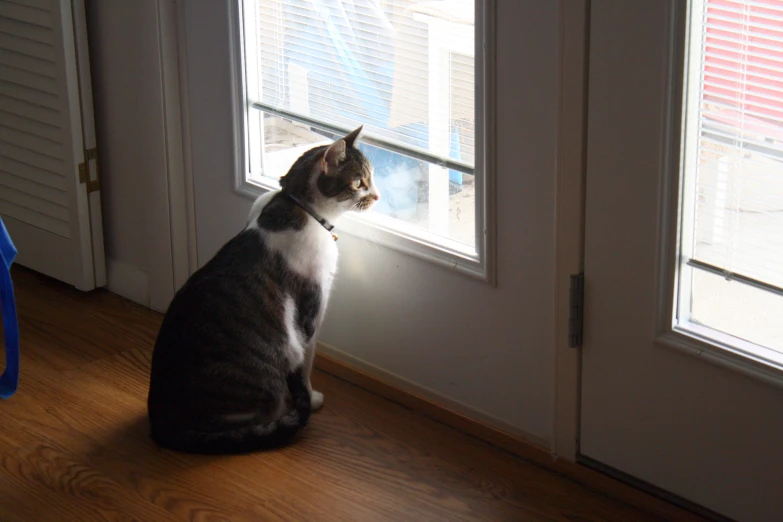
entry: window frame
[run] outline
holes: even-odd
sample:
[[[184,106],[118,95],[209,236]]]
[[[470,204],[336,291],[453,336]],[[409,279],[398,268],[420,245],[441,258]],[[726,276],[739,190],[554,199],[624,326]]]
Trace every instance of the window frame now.
[[[683,296],[690,295],[689,285],[694,268],[688,264],[689,250],[683,248],[683,234],[689,233],[688,224],[693,218],[685,200],[691,195],[687,185],[686,156],[691,149],[685,128],[695,109],[687,113],[686,87],[694,73],[686,68],[691,45],[696,45],[690,38],[690,27],[693,1],[680,2],[672,1],[670,7],[668,80],[663,87],[667,90],[668,110],[663,116],[666,123],[666,136],[660,154],[664,157],[659,196],[659,238],[657,261],[657,279],[655,342],[658,346],[672,348],[776,386],[783,386],[783,356],[774,351],[715,329],[679,318],[689,307]]]
[[[496,142],[494,134],[496,114],[495,103],[495,0],[474,0],[476,6],[474,27],[475,93],[476,128],[475,141],[475,227],[476,233],[475,256],[468,254],[458,241],[434,235],[398,220],[377,214],[348,214],[342,217],[337,228],[338,233],[350,235],[374,244],[389,248],[496,286],[495,209],[494,203]],[[262,138],[253,132],[249,120],[253,112],[260,116],[260,109],[254,108],[246,93],[247,77],[245,40],[245,4],[254,0],[233,0],[230,7],[231,61],[235,155],[235,172],[234,189],[236,193],[254,199],[267,192],[279,189],[279,184],[271,180],[251,180],[249,167],[253,150],[248,140]],[[325,130],[350,131],[342,128],[324,126]]]

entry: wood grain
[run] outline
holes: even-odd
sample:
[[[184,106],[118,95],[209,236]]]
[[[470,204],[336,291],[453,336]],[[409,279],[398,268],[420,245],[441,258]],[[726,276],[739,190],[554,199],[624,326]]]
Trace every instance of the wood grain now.
[[[589,486],[482,442],[412,410],[318,370],[314,376],[315,385],[326,393],[326,407],[315,416],[296,444],[280,450],[236,457],[191,456],[158,449],[149,438],[145,407],[151,351],[161,316],[100,290],[85,295],[25,269],[15,268],[13,273],[19,305],[22,342],[22,375],[18,395],[0,403],[0,522],[131,520],[261,521],[270,520],[315,521],[449,520],[511,521],[532,520],[696,520],[693,516],[672,508],[666,516],[644,505],[640,508],[613,499]]]

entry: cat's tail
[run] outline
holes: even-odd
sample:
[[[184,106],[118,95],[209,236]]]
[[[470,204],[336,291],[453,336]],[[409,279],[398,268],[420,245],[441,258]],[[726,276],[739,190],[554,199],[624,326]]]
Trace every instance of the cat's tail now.
[[[311,412],[311,394],[303,382],[301,369],[287,375],[287,384],[292,401],[292,408],[284,415],[276,421],[263,423],[250,423],[228,430],[210,433],[189,431],[183,432],[174,438],[161,437],[153,432],[153,438],[160,446],[177,451],[201,454],[240,454],[278,447],[290,442],[298,432],[308,424]]]

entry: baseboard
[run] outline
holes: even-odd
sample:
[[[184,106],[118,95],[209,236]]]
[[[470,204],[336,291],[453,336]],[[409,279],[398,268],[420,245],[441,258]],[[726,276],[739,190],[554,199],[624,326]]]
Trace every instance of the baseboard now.
[[[665,520],[691,521],[704,520],[693,513],[648,494],[620,481],[582,465],[554,457],[546,447],[546,442],[540,438],[503,425],[501,421],[490,419],[466,406],[450,400],[407,380],[327,345],[320,344],[315,363],[317,369],[411,409],[484,442],[504,450],[532,464],[566,476],[587,488],[605,495]]]
[[[111,259],[107,259],[107,288],[109,291],[148,308],[150,307],[149,286],[149,281],[148,274],[144,271],[132,265]]]

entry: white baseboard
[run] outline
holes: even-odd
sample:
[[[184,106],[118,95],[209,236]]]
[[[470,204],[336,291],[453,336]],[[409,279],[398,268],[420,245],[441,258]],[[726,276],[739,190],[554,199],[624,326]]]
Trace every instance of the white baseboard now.
[[[149,280],[148,273],[132,265],[111,259],[107,259],[107,289],[111,292],[121,296],[143,306],[150,307]]]

